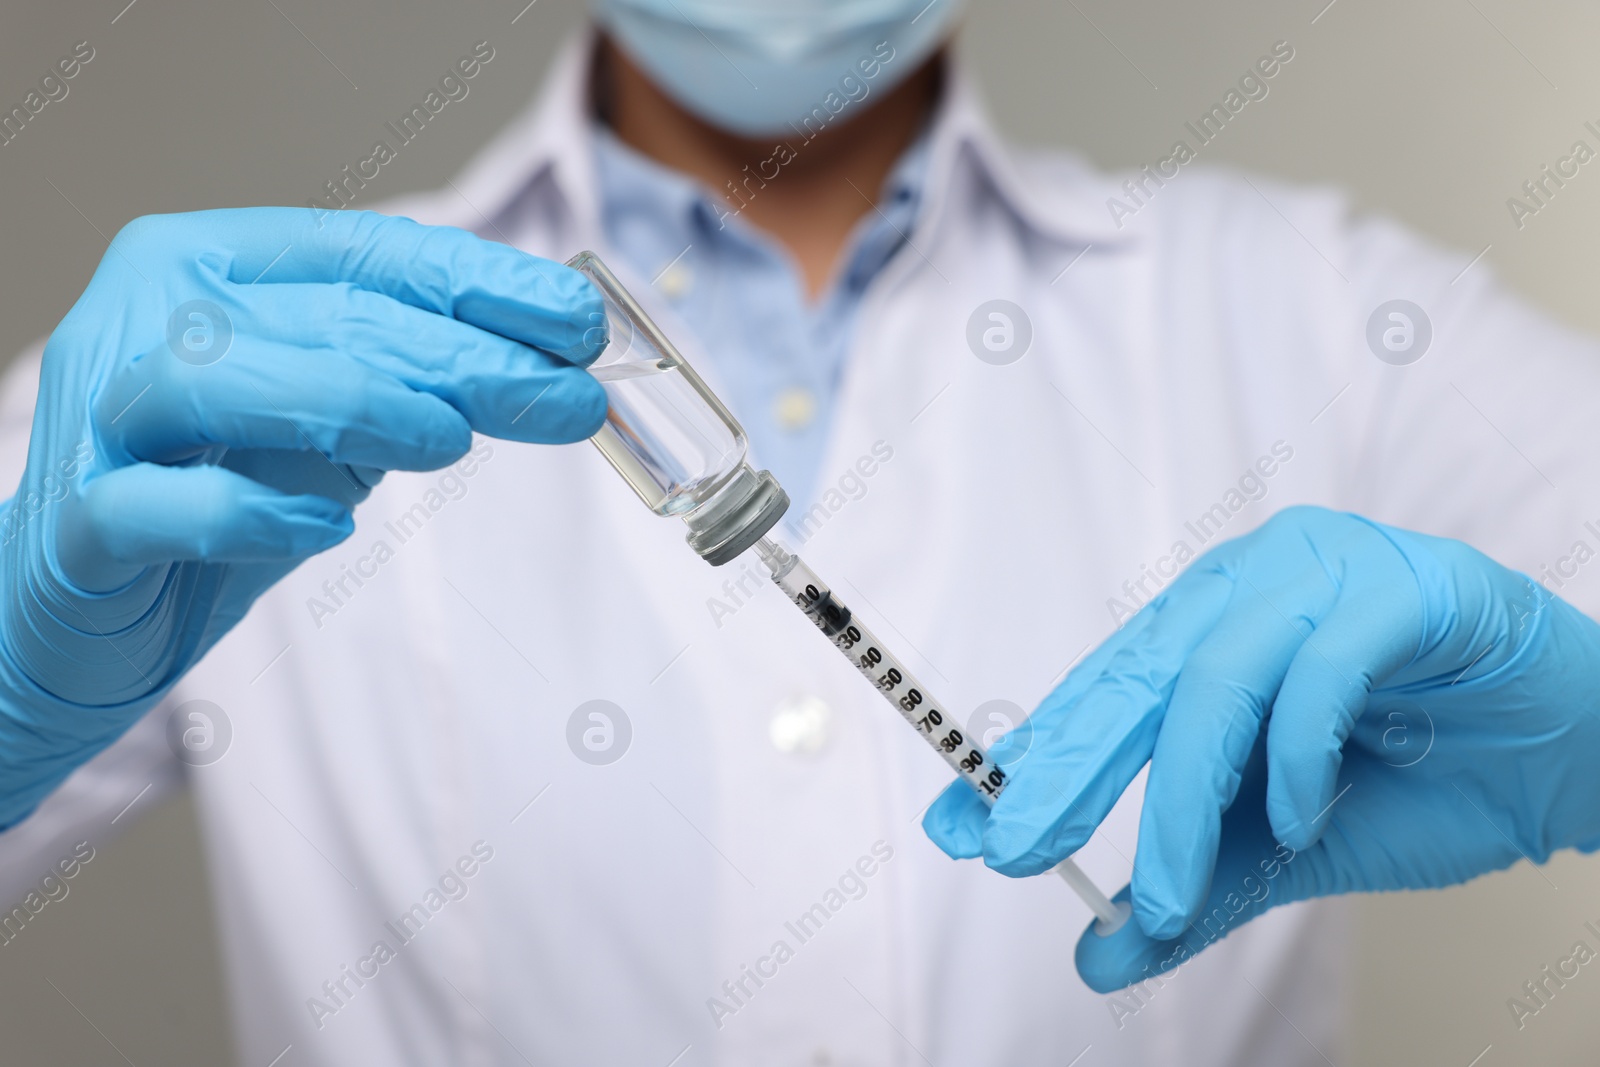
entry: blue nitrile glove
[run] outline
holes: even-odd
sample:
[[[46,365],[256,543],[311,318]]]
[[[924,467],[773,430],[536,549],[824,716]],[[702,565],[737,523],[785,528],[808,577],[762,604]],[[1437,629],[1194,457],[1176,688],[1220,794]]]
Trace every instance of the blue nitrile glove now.
[[[1084,845],[1146,761],[1151,764],[1130,893],[1136,920],[1106,939],[1087,931],[1077,949],[1078,970],[1090,987],[1106,992],[1170,968],[1271,906],[1333,893],[1445,886],[1565,847],[1600,846],[1600,626],[1538,585],[1462,544],[1315,508],[1291,508],[1256,531],[1208,552],[1069,677],[1033,716],[1033,742],[991,814],[963,783],[956,783],[932,806],[923,823],[934,842],[955,858],[978,856],[1008,876],[1040,873]]]
[[[429,470],[450,464],[468,451],[472,431],[526,442],[571,442],[592,434],[604,419],[602,387],[580,368],[604,346],[603,305],[579,273],[466,233],[368,213],[264,207],[137,219],[117,235],[86,290],[46,345],[26,471],[5,511],[0,563],[0,829],[22,818],[73,769],[120,735],[240,619],[259,594],[305,559],[352,533],[352,509],[388,469]]]

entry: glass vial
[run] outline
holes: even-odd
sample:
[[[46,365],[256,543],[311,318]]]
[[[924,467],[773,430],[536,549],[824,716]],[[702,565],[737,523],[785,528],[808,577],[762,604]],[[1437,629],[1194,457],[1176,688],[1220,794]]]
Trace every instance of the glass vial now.
[[[753,470],[746,460],[748,442],[740,425],[594,253],[585,250],[566,263],[589,278],[604,299],[609,343],[588,370],[604,385],[609,402],[606,422],[591,440],[647,506],[660,515],[677,515],[688,525],[688,544],[712,565],[721,566],[755,543],[781,518],[788,506],[788,496],[769,472]]]

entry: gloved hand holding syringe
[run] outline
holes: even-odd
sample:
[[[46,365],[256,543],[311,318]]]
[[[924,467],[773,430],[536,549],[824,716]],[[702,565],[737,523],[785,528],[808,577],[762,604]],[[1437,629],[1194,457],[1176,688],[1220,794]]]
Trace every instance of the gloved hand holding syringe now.
[[[585,251],[567,263],[593,281],[606,304],[608,344],[590,370],[606,386],[609,402],[607,422],[592,440],[646,503],[659,514],[680,516],[689,528],[688,543],[712,565],[722,566],[753,546],[782,590],[930,743],[987,804],[993,804],[1007,784],[1006,774],[975,739],[965,736],[953,717],[805,563],[767,535],[788,508],[788,497],[769,472],[753,470],[746,461],[747,441],[739,424],[597,257]],[[1097,916],[1096,932],[1106,936],[1122,926],[1131,912],[1127,904],[1112,903],[1068,857],[1054,868]]]

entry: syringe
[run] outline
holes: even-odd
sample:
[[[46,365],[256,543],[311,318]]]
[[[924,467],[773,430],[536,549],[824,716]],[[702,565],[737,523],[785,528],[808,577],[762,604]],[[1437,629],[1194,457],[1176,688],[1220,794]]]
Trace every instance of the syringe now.
[[[861,623],[807,564],[772,538],[763,536],[756,544],[757,553],[780,588],[793,601],[967,783],[991,808],[1008,783],[1005,770],[992,760],[978,739],[965,735],[955,719],[865,625]],[[1053,868],[1096,915],[1095,933],[1105,937],[1120,928],[1132,913],[1128,904],[1111,902],[1069,856]]]
[[[943,707],[802,561],[766,535],[785,513],[790,500],[770,472],[749,466],[744,429],[598,257],[583,251],[566,264],[589,278],[605,303],[606,346],[589,370],[606,387],[608,418],[592,441],[644,503],[659,515],[678,515],[686,525],[688,545],[712,566],[723,566],[754,546],[781,588],[895,706],[989,806],[1005,788],[1007,777],[978,741],[965,736]],[[1104,936],[1121,927],[1131,912],[1126,904],[1112,904],[1069,857],[1054,868],[1099,918],[1095,930]]]

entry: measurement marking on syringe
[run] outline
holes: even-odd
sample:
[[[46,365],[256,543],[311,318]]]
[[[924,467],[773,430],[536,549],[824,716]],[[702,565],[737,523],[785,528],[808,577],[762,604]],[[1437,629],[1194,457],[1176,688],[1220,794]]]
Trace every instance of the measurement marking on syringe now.
[[[853,619],[849,610],[815,580],[793,589],[781,582],[792,599],[879,690],[895,703],[904,718],[924,736],[964,778],[988,800],[1000,796],[1007,779],[1000,767],[979,771],[988,763],[982,748],[972,743],[953,722],[947,722],[946,712],[933,705],[902,663],[887,653],[878,640]]]
[[[845,575],[844,580],[877,615],[915,651],[929,667],[945,681],[950,681],[931,659],[914,644],[899,627],[895,625],[877,604],[854,582]]]

